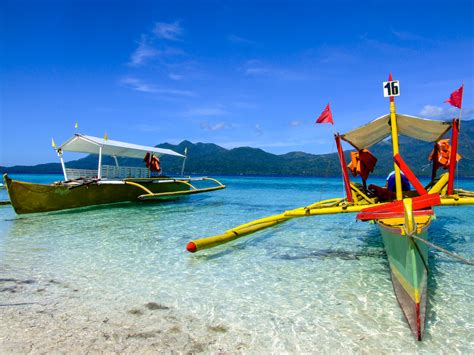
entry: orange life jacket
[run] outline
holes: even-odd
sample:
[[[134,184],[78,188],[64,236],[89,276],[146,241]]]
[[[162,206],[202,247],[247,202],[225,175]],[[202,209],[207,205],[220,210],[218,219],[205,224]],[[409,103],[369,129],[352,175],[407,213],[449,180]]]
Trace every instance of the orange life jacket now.
[[[146,167],[150,169],[150,171],[154,171],[157,172],[161,171],[160,161],[158,157],[156,156],[155,156],[149,152],[147,152],[143,160],[146,164]]]
[[[156,156],[152,156],[150,164],[150,171],[160,172],[161,171],[160,162],[159,158]]]
[[[354,177],[360,175],[364,182],[366,181],[370,173],[373,172],[377,162],[377,158],[371,154],[369,150],[363,149],[357,152],[351,152],[351,161],[348,165],[348,167]]]
[[[143,160],[146,164],[146,167],[149,168],[150,166],[151,158],[151,156],[150,152],[147,152]]]
[[[449,167],[451,154],[451,147],[449,143],[449,139],[444,139],[437,142],[428,159],[435,162],[437,168],[442,166],[445,170]],[[458,154],[456,154],[456,161],[459,161],[462,157]]]

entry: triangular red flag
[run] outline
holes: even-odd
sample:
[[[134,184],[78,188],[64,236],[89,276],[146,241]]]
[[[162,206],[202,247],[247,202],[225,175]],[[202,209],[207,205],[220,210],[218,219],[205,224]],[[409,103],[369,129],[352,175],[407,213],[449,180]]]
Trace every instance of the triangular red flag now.
[[[333,117],[332,119],[332,114],[329,103],[328,103],[326,107],[323,111],[319,117],[316,121],[316,123],[329,123],[334,124]]]
[[[464,86],[463,84],[460,88],[451,93],[450,98],[443,102],[448,103],[452,105],[460,109],[462,108],[463,88]]]

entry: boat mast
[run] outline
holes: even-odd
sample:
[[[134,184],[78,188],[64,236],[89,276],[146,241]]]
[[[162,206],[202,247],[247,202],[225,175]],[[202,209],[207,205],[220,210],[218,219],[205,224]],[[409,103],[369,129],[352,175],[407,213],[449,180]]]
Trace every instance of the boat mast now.
[[[393,151],[393,156],[399,154],[398,131],[397,125],[396,110],[394,96],[390,95],[390,118],[391,132]],[[402,200],[402,189],[401,176],[400,169],[394,161],[395,180],[396,186],[396,196],[397,200]],[[389,84],[393,81],[392,74],[390,73],[388,78]]]

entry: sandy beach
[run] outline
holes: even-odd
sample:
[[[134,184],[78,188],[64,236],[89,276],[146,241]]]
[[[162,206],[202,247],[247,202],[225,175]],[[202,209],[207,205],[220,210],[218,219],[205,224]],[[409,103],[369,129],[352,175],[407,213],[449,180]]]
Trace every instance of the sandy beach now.
[[[81,297],[81,290],[72,287],[58,280],[39,281],[32,279],[22,279],[9,276],[0,278],[0,313],[2,321],[0,325],[0,353],[45,353],[56,352],[79,353],[108,353],[161,352],[194,353],[208,352],[225,353],[236,353],[249,347],[238,339],[233,339],[227,327],[222,324],[206,324],[198,319],[182,316],[172,308],[157,302],[133,305],[121,311],[106,313],[84,307]],[[222,348],[219,343],[234,344],[233,348]]]

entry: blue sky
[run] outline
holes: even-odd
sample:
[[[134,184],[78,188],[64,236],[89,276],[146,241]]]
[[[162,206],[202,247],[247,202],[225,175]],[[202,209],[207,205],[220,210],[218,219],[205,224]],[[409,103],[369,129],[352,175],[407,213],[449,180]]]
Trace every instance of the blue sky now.
[[[105,132],[113,139],[148,145],[164,142],[177,143],[185,139],[195,142],[212,142],[228,148],[243,146],[258,147],[277,154],[293,151],[323,153],[335,151],[332,136],[334,130],[344,132],[388,112],[388,100],[383,98],[382,85],[390,71],[400,80],[401,96],[396,100],[398,112],[440,119],[450,118],[456,114],[444,101],[452,91],[465,84],[463,117],[471,118],[473,106],[473,35],[474,21],[472,1],[187,1],[18,1],[5,0],[0,3],[1,22],[0,47],[1,114],[0,125],[0,165],[33,164],[56,161],[55,153],[51,148],[51,136],[59,144],[75,133],[74,124],[79,123],[79,132],[102,137]],[[313,123],[327,103],[331,103],[335,125]]]

